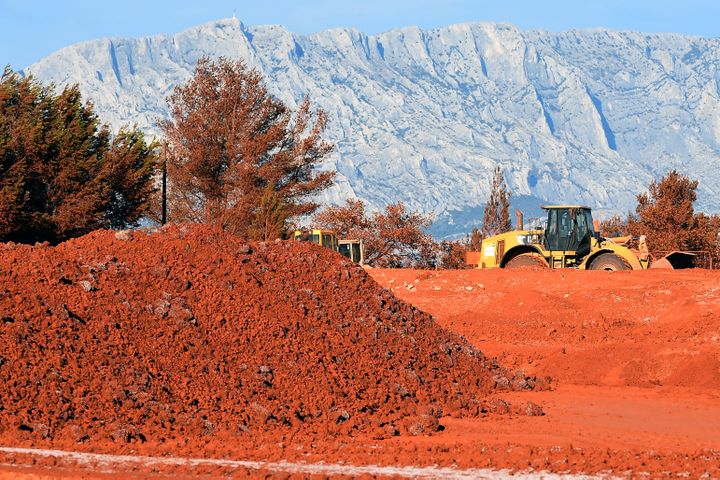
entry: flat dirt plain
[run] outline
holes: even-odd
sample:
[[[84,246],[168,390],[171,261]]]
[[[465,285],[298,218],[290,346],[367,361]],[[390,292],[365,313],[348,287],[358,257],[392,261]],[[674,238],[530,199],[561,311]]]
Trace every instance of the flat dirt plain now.
[[[452,422],[442,434],[424,440],[448,445],[479,463],[520,468],[524,465],[559,470],[598,472],[608,467],[614,474],[653,477],[688,473],[690,477],[720,477],[720,272],[695,270],[673,271],[610,272],[477,270],[442,271],[372,270],[370,275],[400,298],[431,314],[439,324],[462,335],[481,350],[511,369],[522,369],[529,375],[549,375],[555,388],[548,391],[505,394],[503,398],[516,402],[532,401],[544,407],[544,417],[511,416]],[[472,453],[484,448],[494,453],[486,457]]]
[[[249,246],[204,231],[179,229],[153,235],[100,233],[53,248],[8,246],[1,253],[0,306],[4,307],[0,375],[5,384],[0,399],[0,479],[165,477],[370,478],[504,478],[514,473],[523,478],[580,478],[584,475],[627,478],[720,478],[720,272],[703,271],[588,272],[531,270],[441,271],[359,269],[318,248],[280,244]],[[243,318],[257,316],[259,323],[232,327],[238,289],[256,302],[242,302]],[[87,356],[52,363],[54,349],[71,348]],[[166,269],[159,269],[149,254],[174,258]],[[95,361],[110,351],[119,352],[115,362]],[[174,343],[194,345],[170,356]],[[239,252],[244,260],[237,269],[229,259]],[[236,382],[219,393],[212,384]],[[27,326],[43,316],[45,329]],[[117,318],[139,318],[135,327]],[[33,265],[26,277],[17,267]],[[72,405],[65,410],[52,408],[56,403]],[[304,328],[303,315],[315,322]],[[103,353],[92,356],[89,344]],[[113,375],[125,382],[119,389]]]

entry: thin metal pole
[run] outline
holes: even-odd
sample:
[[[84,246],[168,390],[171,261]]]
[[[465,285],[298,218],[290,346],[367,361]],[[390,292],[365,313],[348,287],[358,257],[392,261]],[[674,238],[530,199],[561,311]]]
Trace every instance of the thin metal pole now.
[[[161,224],[165,225],[167,221],[167,143],[164,141],[162,151],[163,158],[162,169],[162,209]]]

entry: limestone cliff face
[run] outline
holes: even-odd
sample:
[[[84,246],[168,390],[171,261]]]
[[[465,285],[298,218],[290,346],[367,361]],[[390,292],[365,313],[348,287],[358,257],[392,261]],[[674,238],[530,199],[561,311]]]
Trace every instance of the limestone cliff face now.
[[[720,39],[599,30],[556,33],[520,30],[508,24],[466,23],[425,31],[412,26],[372,36],[352,29],[335,29],[309,35],[296,35],[279,26],[246,26],[233,18],[195,27],[175,35],[135,39],[117,38],[92,41],[65,48],[24,69],[44,82],[79,83],[84,96],[92,100],[101,119],[116,128],[132,122],[153,133],[158,119],[167,115],[166,98],[176,84],[189,80],[197,59],[202,55],[240,57],[262,70],[273,93],[294,106],[305,94],[330,114],[328,137],[339,147],[326,166],[339,170],[337,185],[323,196],[325,200],[339,202],[348,197],[360,197],[376,208],[401,199],[415,209],[437,214],[436,234],[462,232],[480,219],[495,164],[502,166],[518,205],[535,206],[542,202],[586,203],[605,213],[633,208],[635,194],[673,168],[700,180],[698,207],[709,212],[720,208]]]

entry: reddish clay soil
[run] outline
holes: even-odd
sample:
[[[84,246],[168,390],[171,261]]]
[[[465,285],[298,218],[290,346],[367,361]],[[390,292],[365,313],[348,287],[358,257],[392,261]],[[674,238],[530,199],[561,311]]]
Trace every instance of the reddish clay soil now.
[[[235,239],[204,230],[171,228],[152,235],[99,233],[55,247],[0,246],[0,305],[3,316],[0,357],[0,442],[6,446],[26,446],[97,452],[299,462],[344,462],[351,465],[450,466],[460,470],[475,468],[610,474],[625,477],[720,477],[720,279],[720,273],[701,271],[596,272],[524,270],[463,271],[361,270],[322,248],[292,244],[245,245]],[[88,476],[88,470],[73,471],[73,462],[0,452],[0,464],[34,465],[33,476],[59,468],[63,475]],[[213,467],[133,468],[137,475],[275,475],[261,470]],[[10,476],[23,470],[6,466]]]
[[[479,416],[496,408],[483,399],[493,389],[529,389],[535,386],[531,379],[510,376],[461,337],[438,326],[429,315],[399,300],[375,283],[361,268],[317,246],[292,242],[248,245],[234,237],[199,227],[172,227],[155,233],[98,232],[56,247],[5,245],[0,252],[0,376],[0,439],[5,444],[62,447],[77,446],[123,452],[140,444],[144,452],[207,453],[224,449],[228,441],[254,442],[364,435],[379,439],[405,434],[430,434],[442,429],[438,419],[444,415]]]
[[[593,472],[609,468],[614,472],[648,472],[651,478],[662,474],[690,472],[690,476],[720,477],[720,272],[697,270],[675,271],[601,272],[524,270],[477,270],[443,271],[370,270],[371,276],[400,298],[433,315],[439,324],[464,336],[482,351],[512,369],[523,369],[526,375],[550,375],[556,388],[550,391],[505,395],[506,401],[530,400],[544,407],[545,417],[506,416],[473,421],[460,420],[449,422],[441,437],[426,440],[428,445],[440,441],[463,453],[484,448],[491,465],[521,465],[523,459],[536,468],[545,461],[548,469]]]
[[[466,270],[448,271],[370,270],[372,277],[398,297],[433,315],[439,324],[462,335],[488,355],[499,358],[504,365],[550,376],[560,385],[589,385],[619,387],[686,387],[711,393],[720,391],[720,273],[703,270],[619,272],[522,270]]]

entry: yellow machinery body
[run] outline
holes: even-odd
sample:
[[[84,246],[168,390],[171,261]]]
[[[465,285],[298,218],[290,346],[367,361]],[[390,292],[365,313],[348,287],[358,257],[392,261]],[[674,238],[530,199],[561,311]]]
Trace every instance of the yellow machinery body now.
[[[590,208],[578,205],[542,206],[548,215],[546,229],[515,230],[483,239],[480,252],[475,252],[469,261],[481,268],[509,268],[533,266],[555,268],[568,268],[602,270],[639,270],[649,268],[651,261],[643,237],[637,250],[633,250],[611,239],[602,237],[595,230]]]
[[[364,250],[362,240],[350,239],[338,239],[338,235],[333,230],[312,229],[308,230],[296,230],[292,238],[297,241],[307,241],[330,249],[348,258],[352,261],[361,265],[364,263]]]

